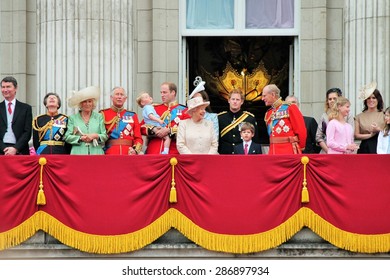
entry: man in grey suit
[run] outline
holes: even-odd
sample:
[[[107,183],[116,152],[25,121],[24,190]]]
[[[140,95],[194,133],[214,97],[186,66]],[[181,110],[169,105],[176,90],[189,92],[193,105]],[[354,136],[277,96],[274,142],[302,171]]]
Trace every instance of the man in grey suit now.
[[[25,103],[21,102],[16,99],[16,92],[18,88],[17,81],[14,77],[9,76],[2,79],[1,84],[1,89],[4,100],[0,104],[0,155],[29,155],[29,145],[28,143],[31,137],[32,131],[32,107]]]

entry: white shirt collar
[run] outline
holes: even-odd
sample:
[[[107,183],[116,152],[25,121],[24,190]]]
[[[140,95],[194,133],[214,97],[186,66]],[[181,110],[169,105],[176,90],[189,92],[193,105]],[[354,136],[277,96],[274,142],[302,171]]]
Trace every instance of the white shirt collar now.
[[[15,99],[11,100],[13,101],[4,100],[6,101],[7,108],[9,105],[7,104],[12,103],[14,106],[15,104]]]
[[[244,147],[246,143],[247,145],[248,143],[248,147],[250,147],[252,142],[252,140],[251,140],[247,142],[243,141]]]

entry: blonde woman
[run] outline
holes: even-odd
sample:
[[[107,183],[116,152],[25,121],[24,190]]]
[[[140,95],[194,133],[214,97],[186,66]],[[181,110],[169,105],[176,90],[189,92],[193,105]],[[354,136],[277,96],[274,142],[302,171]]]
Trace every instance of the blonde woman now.
[[[318,123],[318,125],[316,135],[316,141],[317,143],[321,148],[320,154],[325,154],[328,152],[328,148],[326,142],[326,132],[327,126],[329,122],[329,118],[328,116],[331,110],[332,106],[335,102],[337,98],[342,96],[342,92],[341,89],[337,88],[332,88],[327,91],[326,95],[325,106],[325,110],[320,119]],[[353,116],[349,115],[345,118],[347,118],[347,122],[353,127],[354,125],[354,121]]]
[[[79,112],[70,116],[69,115],[68,129],[65,135],[65,141],[72,145],[71,154],[78,155],[103,155],[104,153],[103,147],[105,142],[108,138],[102,114],[93,111],[100,96],[100,89],[96,87],[88,87],[75,93],[68,101],[70,107],[79,108]]]
[[[347,123],[346,118],[350,112],[350,103],[348,99],[344,97],[338,97],[332,107],[330,111],[329,118],[329,122],[326,131],[327,139],[326,143],[328,148],[328,154],[347,154],[356,152],[359,146],[354,143],[353,129],[351,125]]]

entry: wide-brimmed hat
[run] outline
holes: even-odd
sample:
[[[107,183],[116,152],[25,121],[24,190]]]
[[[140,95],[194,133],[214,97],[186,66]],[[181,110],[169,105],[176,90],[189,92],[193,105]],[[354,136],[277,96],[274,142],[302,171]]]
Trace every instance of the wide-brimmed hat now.
[[[189,96],[189,99],[193,98],[193,96],[197,93],[202,91],[205,90],[205,86],[204,88],[205,83],[204,81],[200,81],[198,85],[196,87],[191,93]]]
[[[73,95],[68,99],[68,105],[71,107],[75,108],[79,107],[79,104],[84,101],[90,99],[95,99],[97,103],[98,99],[99,101],[100,93],[100,88],[95,86],[90,86],[88,87],[83,89],[79,91],[73,91]]]
[[[204,102],[202,97],[198,96],[188,100],[187,103],[188,110],[187,111],[188,113],[192,111],[194,109],[198,107],[203,106],[207,107],[210,103],[209,101]]]
[[[375,90],[377,86],[377,84],[376,82],[372,82],[369,84],[364,86],[360,89],[360,93],[359,98],[363,100],[365,100],[371,96]]]

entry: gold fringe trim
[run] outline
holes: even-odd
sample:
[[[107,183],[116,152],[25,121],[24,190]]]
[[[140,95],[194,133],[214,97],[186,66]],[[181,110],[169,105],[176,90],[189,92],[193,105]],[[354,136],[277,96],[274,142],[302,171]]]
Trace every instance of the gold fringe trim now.
[[[129,252],[138,250],[151,243],[168,231],[171,227],[175,228],[195,243],[204,248],[210,250],[236,254],[253,253],[275,248],[288,240],[302,228],[306,226],[336,247],[353,252],[366,253],[385,253],[390,251],[390,234],[357,234],[344,231],[332,225],[316,214],[311,209],[304,207],[283,223],[271,230],[257,234],[239,235],[217,234],[201,228],[176,209],[172,208],[148,226],[135,232],[119,235],[97,235],[84,233],[70,228],[43,211],[39,211],[20,225],[8,231],[0,233],[0,250],[18,245],[34,235],[39,230],[43,230],[64,244],[84,252],[99,254],[111,254]]]
[[[196,225],[192,221],[177,210],[173,208],[169,210],[171,218],[175,228],[188,238],[198,245],[208,250],[239,254],[259,252],[265,250],[276,247],[290,239],[290,238],[302,228],[303,222],[301,215],[298,214],[299,211],[285,222],[273,229],[268,231],[256,234],[240,235],[217,234],[203,229]]]
[[[167,212],[148,226],[132,233],[117,235],[97,235],[84,233],[70,228],[59,221],[47,213],[40,211],[38,216],[39,220],[40,228],[44,231],[51,235],[64,244],[84,252],[99,254],[106,254],[123,253],[138,250],[150,244],[168,231],[171,227],[169,226],[170,222],[169,214]]]
[[[334,226],[325,220],[308,208],[304,207],[298,211],[305,221],[305,225],[325,240],[337,247],[346,250],[353,252],[366,253],[385,253],[390,252],[390,233],[384,234],[358,234],[345,231]]]
[[[199,227],[181,213],[174,209],[169,209],[173,212],[172,217],[176,228],[188,238],[200,246],[210,250],[231,253],[249,253],[258,252],[276,247],[287,241],[304,226],[308,227],[324,239],[339,248],[353,252],[366,253],[385,253],[390,251],[390,234],[357,234],[344,231],[332,225],[316,214],[310,208],[303,207],[287,220],[276,228],[265,232],[249,235],[230,235],[218,234],[207,231]]]
[[[36,217],[38,212],[36,212],[36,213],[19,225],[7,231],[3,232],[0,233],[0,250],[3,250],[20,244],[25,241],[32,236],[39,230],[36,226]]]

